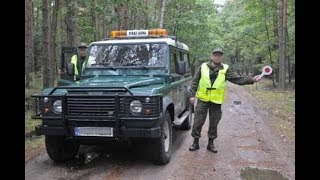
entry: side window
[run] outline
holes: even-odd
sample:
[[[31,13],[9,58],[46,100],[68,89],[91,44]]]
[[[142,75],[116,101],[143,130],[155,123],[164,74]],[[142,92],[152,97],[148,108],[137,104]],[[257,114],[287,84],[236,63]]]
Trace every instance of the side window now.
[[[189,54],[185,53],[183,55],[183,61],[187,62],[186,63],[186,71],[189,72],[190,72],[190,63]]]
[[[175,74],[176,72],[176,55],[174,51],[172,50],[170,50],[170,70],[171,74]]]
[[[177,61],[182,61],[181,55],[182,57],[181,53],[182,55],[182,53],[178,51],[177,52]]]

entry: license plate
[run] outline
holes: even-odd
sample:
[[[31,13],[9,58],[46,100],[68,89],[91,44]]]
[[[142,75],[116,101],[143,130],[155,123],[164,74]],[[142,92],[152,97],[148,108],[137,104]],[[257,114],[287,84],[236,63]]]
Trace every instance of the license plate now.
[[[74,135],[77,136],[98,136],[109,137],[113,137],[113,128],[111,127],[75,127],[74,130]]]

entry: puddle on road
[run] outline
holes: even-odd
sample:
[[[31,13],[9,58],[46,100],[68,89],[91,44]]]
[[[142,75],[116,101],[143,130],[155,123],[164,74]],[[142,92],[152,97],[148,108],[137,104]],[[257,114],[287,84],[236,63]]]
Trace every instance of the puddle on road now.
[[[75,156],[75,158],[70,161],[66,163],[66,167],[68,167],[71,171],[76,170],[81,170],[89,168],[92,165],[96,162],[100,160],[101,161],[106,160],[106,159],[111,156],[108,153],[107,156],[103,154],[99,153],[91,152],[87,152],[89,153],[82,153]]]
[[[284,177],[280,172],[273,170],[267,169],[263,169],[247,167],[243,169],[241,169],[240,176],[242,180],[288,180],[288,178]]]
[[[107,145],[92,146],[86,145],[82,145],[77,155],[70,161],[69,161],[65,164],[68,169],[69,167],[69,171],[83,170],[86,169],[93,167],[97,167],[102,164],[105,164],[106,162],[111,163],[115,163],[127,161],[131,159],[136,159],[136,155],[140,155],[134,153],[136,148],[138,151],[138,148],[129,147],[127,144],[123,143],[116,143],[114,142]],[[146,155],[141,153],[141,155]]]
[[[237,105],[243,104],[242,103],[242,101],[236,100],[232,102]]]

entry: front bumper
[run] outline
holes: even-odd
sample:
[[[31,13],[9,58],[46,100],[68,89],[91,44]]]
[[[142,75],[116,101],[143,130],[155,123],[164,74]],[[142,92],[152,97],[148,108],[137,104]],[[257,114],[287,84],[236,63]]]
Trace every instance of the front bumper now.
[[[119,128],[119,130],[118,131],[114,133],[114,137],[136,137],[155,138],[160,137],[161,132],[160,131],[160,127],[155,127],[151,128]],[[57,135],[74,136],[74,132],[72,128],[69,129],[69,131],[62,127],[49,127],[41,125],[37,125],[39,126],[36,126],[35,131],[37,136],[42,135]]]

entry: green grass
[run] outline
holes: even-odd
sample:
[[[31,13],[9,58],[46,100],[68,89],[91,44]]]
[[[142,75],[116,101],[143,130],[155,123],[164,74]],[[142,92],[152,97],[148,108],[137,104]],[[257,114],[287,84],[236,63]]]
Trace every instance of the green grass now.
[[[268,169],[261,169],[255,168],[247,167],[243,169],[241,169],[240,175],[241,179],[246,180],[258,180],[256,179],[263,180],[288,180],[288,178],[284,176],[279,172],[274,170]]]
[[[41,92],[42,88],[42,78],[41,73],[37,74],[31,74],[32,80],[30,83],[30,88],[26,89],[25,92],[25,135],[30,135],[31,132],[35,131],[35,126],[41,124],[41,120],[37,119],[32,119],[31,117],[33,114],[35,109],[34,108],[34,103],[33,98],[29,97],[33,94],[36,94]],[[44,138],[42,135],[41,137],[37,137],[25,138],[25,160],[27,160],[33,157],[40,152],[43,151],[44,145]]]
[[[30,138],[25,138],[25,162],[31,159],[40,153],[44,151],[45,148],[44,143],[44,136],[40,136],[42,137]]]
[[[36,149],[40,147],[44,144],[44,136],[39,136],[41,137],[31,138],[25,138],[25,148],[28,149]]]
[[[33,113],[32,111],[26,111],[25,114],[25,134],[28,134],[35,130],[35,126],[39,125],[40,123],[41,125],[41,120],[37,119],[32,119],[31,116]]]
[[[34,130],[36,125],[41,124],[41,120],[33,119],[32,120],[31,116],[34,112],[34,102],[33,98],[29,97],[33,94],[40,93],[42,89],[42,75],[41,73],[37,73],[37,74],[32,73],[31,76],[30,88],[26,89],[25,92],[25,134],[27,134]]]
[[[273,123],[273,126],[280,132],[287,137],[290,141],[294,141],[295,135],[295,92],[293,88],[289,87],[287,91],[282,91],[276,88],[273,88],[272,81],[264,79],[259,81],[257,85],[249,86],[244,87],[259,100],[261,106],[276,119]]]

